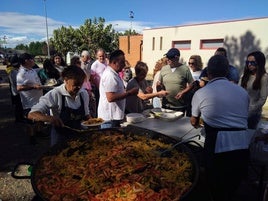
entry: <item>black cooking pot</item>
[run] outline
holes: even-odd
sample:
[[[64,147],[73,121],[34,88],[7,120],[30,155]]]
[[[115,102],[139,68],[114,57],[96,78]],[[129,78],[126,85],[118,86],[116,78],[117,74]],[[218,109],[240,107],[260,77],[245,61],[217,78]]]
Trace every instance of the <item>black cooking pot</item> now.
[[[70,140],[78,140],[82,141],[95,140],[91,138],[92,134],[105,135],[112,135],[119,132],[125,135],[138,135],[145,136],[150,139],[155,139],[160,141],[166,144],[174,144],[178,142],[177,140],[168,136],[164,135],[160,133],[145,129],[131,126],[128,126],[124,128],[114,128],[90,131],[88,133],[82,132],[84,133],[75,133],[73,138],[64,143],[57,144],[54,146],[46,153],[41,157],[39,159],[32,169],[31,176],[31,183],[35,193],[42,200],[47,200],[41,191],[37,188],[37,172],[40,171],[40,162],[44,157],[48,156],[52,156],[60,152],[67,147]],[[188,195],[192,192],[196,185],[199,177],[199,169],[196,158],[192,152],[188,147],[182,144],[178,146],[177,145],[176,150],[187,154],[192,165],[192,169],[191,180],[192,184],[188,191],[181,196],[180,200],[185,200]]]

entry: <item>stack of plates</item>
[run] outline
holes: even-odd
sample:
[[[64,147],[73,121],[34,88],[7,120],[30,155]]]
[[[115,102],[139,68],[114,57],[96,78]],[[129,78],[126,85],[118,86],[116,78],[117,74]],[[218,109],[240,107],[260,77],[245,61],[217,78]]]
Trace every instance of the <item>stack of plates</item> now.
[[[183,116],[183,112],[176,112],[174,113],[163,113],[159,114],[159,118],[164,120],[167,121],[173,121],[178,119],[182,117]]]
[[[150,112],[153,112],[155,117],[158,118],[159,118],[166,121],[171,121],[176,120],[182,117],[183,116],[183,112],[176,111],[162,108],[155,108],[150,110],[152,111]]]
[[[130,113],[126,115],[126,121],[130,123],[136,123],[141,122],[145,120],[145,116],[143,114],[139,113]]]
[[[154,108],[150,110],[155,113],[172,113],[176,111],[173,110],[161,108]]]

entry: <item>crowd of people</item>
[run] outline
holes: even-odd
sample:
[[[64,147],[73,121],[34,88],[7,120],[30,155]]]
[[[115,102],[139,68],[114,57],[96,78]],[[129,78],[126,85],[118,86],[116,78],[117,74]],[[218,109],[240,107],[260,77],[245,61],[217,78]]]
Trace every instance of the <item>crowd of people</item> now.
[[[226,49],[220,46],[208,62],[207,67],[203,67],[201,55],[192,55],[188,61],[188,65],[180,62],[180,51],[176,48],[172,48],[155,64],[152,86],[146,79],[149,68],[146,63],[138,60],[134,68],[134,73],[122,50],[114,50],[107,59],[104,49],[97,49],[94,60],[86,49],[79,55],[74,55],[71,59],[71,64],[67,65],[60,54],[56,54],[50,59],[46,59],[43,63],[43,68],[37,68],[33,58],[30,54],[26,53],[11,58],[7,71],[9,75],[12,103],[14,104],[16,121],[26,121],[32,135],[39,130],[39,122],[47,122],[52,125],[51,136],[51,146],[63,140],[64,136],[58,134],[57,128],[67,126],[77,129],[81,129],[81,121],[91,118],[101,118],[107,122],[110,122],[109,127],[120,127],[127,113],[141,113],[145,110],[153,107],[170,109],[183,112],[186,116],[190,116],[190,123],[195,127],[199,127],[201,118],[204,125],[206,136],[204,148],[205,152],[207,178],[214,200],[230,200],[234,191],[245,174],[249,157],[247,135],[245,134],[247,129],[256,129],[261,119],[262,108],[266,101],[267,97],[268,76],[265,69],[265,55],[260,51],[250,52],[246,58],[243,74],[239,75],[238,69],[229,63]],[[232,162],[231,168],[224,164]],[[53,80],[53,87],[48,84]]]

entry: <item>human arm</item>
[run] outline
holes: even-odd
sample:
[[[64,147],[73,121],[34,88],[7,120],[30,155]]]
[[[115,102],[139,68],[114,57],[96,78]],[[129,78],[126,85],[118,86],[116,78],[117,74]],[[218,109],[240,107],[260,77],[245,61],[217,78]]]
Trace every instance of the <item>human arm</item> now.
[[[139,90],[136,86],[135,88],[130,89],[123,93],[107,92],[106,91],[106,95],[108,102],[115,102],[115,101],[123,99],[127,97],[127,96],[136,95],[137,95]]]
[[[52,125],[59,126],[63,125],[59,119],[62,103],[62,98],[59,87],[57,87],[48,92],[39,99],[39,102],[31,107],[31,110],[28,115],[28,118],[34,121],[48,122],[52,124]]]
[[[182,71],[184,83],[183,86],[185,83],[186,87],[183,90],[179,91],[175,96],[176,99],[179,99],[183,97],[187,92],[191,91],[194,87],[194,80],[192,76],[191,72],[187,66],[185,71],[186,72]]]
[[[52,124],[52,125],[56,127],[60,127],[64,126],[64,124],[61,119],[57,117],[44,114],[43,113],[39,111],[34,111],[36,112],[31,112],[28,114],[28,118],[34,121],[48,122]]]
[[[37,84],[31,84],[27,85],[17,85],[17,90],[20,91],[26,91],[34,89],[42,90],[43,88],[41,85]]]
[[[200,127],[199,121],[200,123],[200,117],[191,116],[190,118],[190,122],[192,126],[196,128]]]
[[[192,107],[192,113],[190,118],[190,122],[192,126],[196,128],[200,127],[200,119],[201,113],[200,106],[200,102],[197,95],[199,94],[197,93],[195,94],[194,95],[191,103]]]
[[[179,99],[183,97],[186,93],[190,91],[194,88],[194,84],[192,83],[190,84],[183,90],[178,93],[177,94],[175,97],[177,99]]]
[[[154,93],[144,93],[140,91],[139,92],[137,95],[140,99],[145,100],[152,99],[150,98],[158,97],[160,98],[165,96],[168,95],[169,92],[164,90],[159,91]]]
[[[261,110],[266,101],[268,93],[267,89],[268,83],[268,74],[264,74],[261,80],[261,87],[258,97],[258,99],[255,99],[255,101],[251,101],[250,103],[250,107],[249,109],[250,113],[252,111],[257,111]],[[252,98],[254,99],[254,97]]]
[[[22,69],[23,70],[19,70],[16,78],[17,84],[17,90],[20,91],[26,91],[34,89],[42,90],[44,88],[42,88],[40,80],[37,74],[34,70],[28,72]]]

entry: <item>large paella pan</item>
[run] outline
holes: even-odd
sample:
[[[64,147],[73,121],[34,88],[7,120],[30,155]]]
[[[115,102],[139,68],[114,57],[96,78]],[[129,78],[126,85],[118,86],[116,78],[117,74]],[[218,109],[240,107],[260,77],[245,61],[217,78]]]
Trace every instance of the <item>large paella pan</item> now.
[[[44,200],[90,200],[94,201],[111,200],[115,201],[148,200],[181,200],[187,196],[193,189],[196,184],[198,177],[198,167],[195,158],[189,149],[183,145],[178,146],[168,157],[160,157],[159,152],[170,147],[178,141],[174,139],[156,132],[144,129],[139,129],[132,127],[128,127],[123,129],[109,129],[92,131],[71,139],[64,143],[55,145],[51,150],[42,156],[33,167],[31,178],[32,185],[36,194]]]

